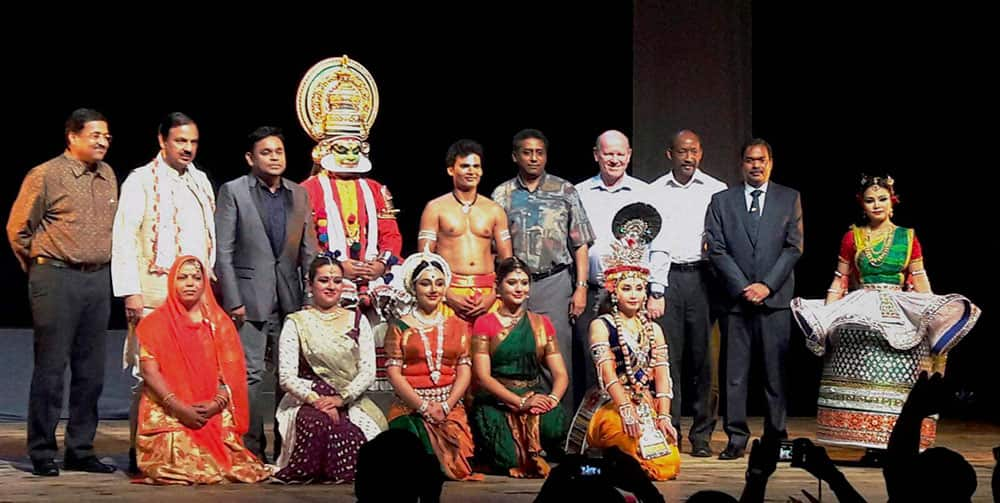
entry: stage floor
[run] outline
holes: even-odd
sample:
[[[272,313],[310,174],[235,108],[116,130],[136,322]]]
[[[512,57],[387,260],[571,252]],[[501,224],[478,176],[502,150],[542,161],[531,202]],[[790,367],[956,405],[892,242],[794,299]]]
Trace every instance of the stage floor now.
[[[353,486],[287,486],[272,484],[248,485],[238,484],[192,487],[168,487],[131,484],[122,471],[106,476],[67,471],[55,479],[31,476],[25,448],[25,427],[23,423],[0,423],[0,501],[164,501],[174,499],[185,501],[229,501],[237,499],[242,502],[315,501],[354,501]],[[738,496],[743,487],[747,460],[720,461],[715,458],[692,458],[687,453],[690,447],[684,442],[682,457],[682,472],[677,480],[656,484],[668,501],[681,501],[700,489],[717,489]],[[990,483],[994,463],[991,448],[1000,444],[1000,425],[945,421],[939,425],[937,445],[958,450],[975,466],[979,485],[973,501],[993,502]],[[445,484],[441,501],[532,502],[542,484],[541,480],[518,480],[489,475],[485,482],[450,482]],[[800,496],[801,488],[816,494],[817,481],[806,472],[783,464],[773,476],[768,486],[767,501],[787,501],[790,495]],[[121,466],[127,465],[128,429],[126,421],[108,421],[101,424],[96,441],[98,453]],[[882,471],[874,469],[843,467],[842,471],[856,488],[871,502],[886,501]],[[814,422],[811,418],[789,418],[790,437],[814,437]],[[830,455],[836,459],[860,458],[860,451],[830,449]],[[726,438],[722,431],[716,431],[711,446],[716,453],[724,447]],[[823,488],[824,501],[836,501],[828,487]],[[751,420],[752,431],[761,432],[761,419]]]

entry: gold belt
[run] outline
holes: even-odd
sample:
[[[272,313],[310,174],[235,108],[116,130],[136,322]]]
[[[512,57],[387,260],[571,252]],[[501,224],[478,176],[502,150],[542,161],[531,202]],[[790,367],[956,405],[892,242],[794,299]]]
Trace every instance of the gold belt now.
[[[540,379],[536,378],[529,380],[513,379],[498,377],[495,379],[506,387],[511,388],[528,388],[537,385]]]
[[[873,283],[871,284],[863,284],[862,287],[867,290],[890,291],[902,291],[902,287],[899,285],[887,283]]]

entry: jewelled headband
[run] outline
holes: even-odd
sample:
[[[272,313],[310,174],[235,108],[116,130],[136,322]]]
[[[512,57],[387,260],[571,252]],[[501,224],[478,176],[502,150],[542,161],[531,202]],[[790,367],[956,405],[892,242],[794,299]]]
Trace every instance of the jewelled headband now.
[[[403,287],[408,293],[413,294],[416,290],[414,284],[419,275],[431,267],[438,270],[444,275],[445,283],[449,284],[451,280],[451,271],[446,261],[441,256],[429,251],[429,244],[423,252],[416,253],[408,257],[403,263],[401,267],[401,277],[403,281]]]
[[[861,187],[867,187],[873,185],[882,185],[892,188],[894,185],[894,179],[890,176],[880,177],[882,176],[870,176],[866,174],[862,174],[861,181]]]
[[[866,174],[862,174],[860,184],[860,189],[858,192],[856,197],[859,203],[863,203],[864,192],[870,187],[875,186],[886,188],[890,193],[890,199],[893,204],[898,204],[899,200],[894,187],[894,180],[890,175],[883,176],[870,176]]]
[[[411,282],[415,282],[419,277],[422,272],[429,267],[433,267],[438,270],[444,275],[444,268],[440,263],[436,261],[432,261],[424,260],[419,263],[415,268],[410,279]]]

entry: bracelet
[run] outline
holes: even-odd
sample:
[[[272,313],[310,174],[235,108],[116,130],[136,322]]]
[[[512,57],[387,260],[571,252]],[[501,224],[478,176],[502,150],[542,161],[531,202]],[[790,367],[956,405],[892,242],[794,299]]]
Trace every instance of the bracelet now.
[[[916,271],[911,272],[911,276],[926,275],[926,271],[925,269],[921,269]]]
[[[429,405],[429,402],[425,399],[423,399],[417,411],[417,412],[421,414],[422,415],[426,413],[428,409]]]
[[[560,402],[560,398],[553,394],[554,393],[551,393],[547,394],[547,396],[556,402]]]
[[[843,274],[839,271],[835,270],[834,273],[836,277],[841,278],[843,277]]]
[[[585,281],[577,281],[574,285],[578,288],[588,288],[588,283]]]
[[[666,392],[657,392],[654,394],[654,398],[659,399],[668,398],[672,398],[671,394]]]
[[[635,411],[633,405],[630,403],[625,403],[618,407],[620,416],[624,425],[635,425],[638,421],[634,414]]]
[[[605,385],[604,390],[607,392],[610,388],[613,385],[619,383],[619,380],[616,378],[612,380]]]
[[[450,414],[451,410],[451,408],[448,404],[447,400],[439,402],[443,412],[446,417]]]
[[[529,395],[525,394],[527,395],[522,396],[520,400],[520,404],[519,405],[518,410],[523,410],[527,401],[529,397]]]
[[[168,393],[168,394],[164,396],[161,400],[161,404],[165,406],[169,406],[169,404],[172,400],[176,398],[176,394],[174,393]]]
[[[831,288],[832,289],[827,289],[827,291],[828,293],[837,294],[843,293],[843,290],[839,289],[835,289]]]

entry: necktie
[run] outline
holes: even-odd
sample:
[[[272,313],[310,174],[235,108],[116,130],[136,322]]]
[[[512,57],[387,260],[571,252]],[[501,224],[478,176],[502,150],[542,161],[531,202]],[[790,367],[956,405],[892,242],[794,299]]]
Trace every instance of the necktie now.
[[[749,212],[752,220],[759,222],[761,214],[760,207],[760,197],[763,192],[762,190],[756,189],[751,192],[752,200]]]
[[[760,197],[763,192],[764,191],[756,189],[751,192],[752,200],[749,212],[749,229],[754,242],[756,239],[761,216],[760,201]]]

